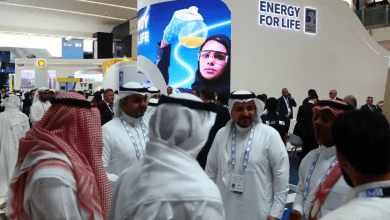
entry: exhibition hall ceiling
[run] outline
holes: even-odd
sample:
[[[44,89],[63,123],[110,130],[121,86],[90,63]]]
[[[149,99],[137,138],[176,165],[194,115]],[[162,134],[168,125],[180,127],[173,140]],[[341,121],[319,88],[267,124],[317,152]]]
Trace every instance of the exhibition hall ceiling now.
[[[0,11],[2,19],[0,19],[0,32],[12,32],[29,33],[45,35],[51,35],[70,36],[91,38],[93,33],[98,32],[111,32],[114,27],[122,23],[137,17],[137,0],[6,0],[0,2]]]

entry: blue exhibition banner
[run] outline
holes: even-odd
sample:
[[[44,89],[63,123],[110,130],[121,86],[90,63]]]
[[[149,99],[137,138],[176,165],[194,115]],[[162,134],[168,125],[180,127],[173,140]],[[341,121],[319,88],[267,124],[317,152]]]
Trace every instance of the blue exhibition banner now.
[[[213,87],[218,91],[226,90],[230,90],[230,75],[231,21],[231,12],[224,2],[217,0],[178,0],[154,4],[141,9],[138,13],[138,55],[146,57],[158,67],[165,80],[166,84],[189,93],[193,90],[199,90],[204,85],[209,85]],[[209,41],[215,42],[208,45]],[[201,56],[200,50],[204,51]]]
[[[84,43],[82,39],[73,39],[67,40],[64,38],[62,38],[62,59],[82,59],[84,58],[84,54],[83,45]]]

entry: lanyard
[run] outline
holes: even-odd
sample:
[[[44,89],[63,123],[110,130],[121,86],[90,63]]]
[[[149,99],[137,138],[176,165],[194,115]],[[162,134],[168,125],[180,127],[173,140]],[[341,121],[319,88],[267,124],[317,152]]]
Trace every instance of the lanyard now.
[[[390,187],[384,188],[380,187],[376,187],[374,188],[370,188],[360,192],[355,195],[355,198],[375,197],[389,197],[390,195]]]
[[[248,139],[248,142],[246,147],[245,154],[243,162],[243,166],[244,168],[247,166],[252,143],[254,134],[255,125],[253,122],[252,125],[250,135]],[[236,151],[236,129],[237,128],[233,127],[232,139],[231,150],[231,155],[233,168],[236,163],[236,155],[235,157]]]
[[[45,108],[43,104],[44,103],[40,101],[41,104],[43,108],[44,112],[44,115],[46,113]]]
[[[136,142],[133,136],[130,131],[130,129],[128,125],[122,115],[121,116],[121,121],[127,132],[132,142],[135,149],[136,155],[138,160],[140,157],[140,153]],[[140,122],[143,135],[145,143],[148,141],[148,137],[147,137],[145,125],[141,117],[139,120],[139,122]]]
[[[304,193],[305,198],[308,192],[311,178],[315,167],[318,160],[319,156],[322,151],[322,147],[319,152],[317,154],[313,162],[312,166],[309,171],[305,184]],[[315,192],[314,195],[313,200],[320,186],[325,180],[329,174],[331,170],[333,167],[337,162],[338,161],[336,155],[333,160],[325,174],[322,179]]]

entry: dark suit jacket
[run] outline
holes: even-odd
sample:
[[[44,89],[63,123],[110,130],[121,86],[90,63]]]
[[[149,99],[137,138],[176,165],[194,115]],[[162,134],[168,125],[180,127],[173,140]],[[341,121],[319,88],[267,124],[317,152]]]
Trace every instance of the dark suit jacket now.
[[[24,99],[23,101],[22,99],[23,105],[23,111],[24,113],[24,109],[30,107],[32,104],[31,99]]]
[[[312,150],[318,148],[318,144],[316,140],[312,121],[313,113],[312,109],[315,105],[309,102],[307,104],[300,106],[298,111],[297,118],[297,123],[294,129],[294,134],[302,138],[302,149],[301,153],[298,154],[299,158],[302,159]]]
[[[308,97],[304,99],[302,103],[302,105],[304,105],[308,103],[309,101],[309,97]]]
[[[279,115],[285,118],[285,117],[288,113],[288,109],[287,108],[286,103],[283,96],[281,96],[278,100]],[[288,98],[288,100],[289,106],[288,106],[291,110],[291,115],[290,119],[294,118],[293,117],[293,108],[291,107],[296,107],[296,103],[294,99],[292,99]]]
[[[370,105],[370,107],[366,104],[362,106],[361,105],[361,110],[370,111],[377,112],[377,107],[374,105]],[[372,111],[371,109],[372,107]]]
[[[106,103],[107,102],[101,101],[100,100],[97,104],[97,108],[99,109],[101,116],[101,123],[102,127],[103,125],[111,120],[112,120],[113,116],[112,118],[111,112],[109,108]]]
[[[216,105],[217,104],[210,102],[205,103],[207,104],[211,107],[213,112],[216,112],[217,116],[216,117],[214,126],[211,128],[208,139],[205,145],[200,152],[197,157],[197,160],[203,169],[205,169],[205,167],[207,160],[207,156],[210,149],[213,143],[214,139],[216,135],[219,130],[220,129],[226,125],[226,124],[230,119],[230,115],[228,109],[225,107],[223,107]]]

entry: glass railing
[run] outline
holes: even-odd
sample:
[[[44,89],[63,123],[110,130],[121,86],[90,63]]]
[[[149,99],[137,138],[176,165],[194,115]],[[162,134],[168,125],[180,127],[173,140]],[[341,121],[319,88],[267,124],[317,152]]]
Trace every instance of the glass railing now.
[[[390,26],[389,23],[389,5],[387,4],[385,5],[376,5],[376,6],[361,10],[356,10],[355,12],[358,17],[362,23],[366,28],[367,29],[372,29]]]

